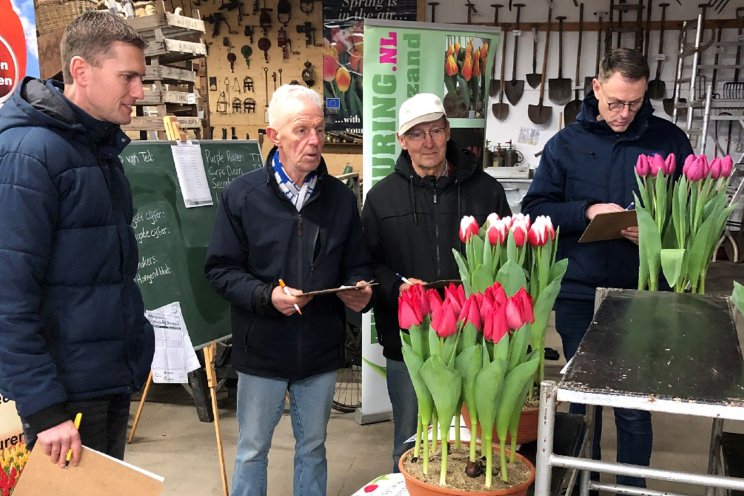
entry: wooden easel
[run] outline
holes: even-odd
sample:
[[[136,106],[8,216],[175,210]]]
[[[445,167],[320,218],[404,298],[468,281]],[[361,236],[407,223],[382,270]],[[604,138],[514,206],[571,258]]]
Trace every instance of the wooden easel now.
[[[224,496],[228,496],[229,492],[227,480],[226,471],[219,419],[219,412],[217,402],[217,383],[214,359],[216,352],[216,342],[212,342],[203,347],[206,375],[207,373],[207,382],[210,392],[212,409],[214,420],[215,434],[217,443],[220,473]],[[137,428],[146,399],[153,377],[151,370],[138,405],[131,430],[128,437],[128,444],[131,444]]]

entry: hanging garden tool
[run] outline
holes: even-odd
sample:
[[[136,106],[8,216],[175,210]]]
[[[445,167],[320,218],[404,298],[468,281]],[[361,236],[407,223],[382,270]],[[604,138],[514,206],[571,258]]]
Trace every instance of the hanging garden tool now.
[[[245,25],[244,28],[244,36],[249,38],[249,43],[252,44],[254,43],[254,30],[255,26],[251,25]]]
[[[516,19],[516,25],[512,32],[514,39],[514,45],[512,67],[512,79],[506,84],[505,89],[506,96],[508,100],[512,105],[516,106],[523,94],[524,90],[524,80],[517,80],[518,51],[519,41],[521,37],[520,22],[520,13],[525,4],[514,4],[517,10]]]
[[[532,68],[533,72],[526,75],[526,79],[531,88],[534,89],[541,85],[542,75],[536,72],[537,55],[538,43],[538,31],[536,27],[532,27],[533,41],[533,47]]]
[[[552,7],[548,7],[548,19],[544,52],[541,77],[540,90],[538,105],[528,105],[528,116],[531,121],[536,124],[543,124],[547,122],[551,119],[552,107],[543,105],[544,101],[545,77],[547,66],[547,62],[549,51],[552,14]]]
[[[600,60],[601,58],[602,43],[603,23],[603,19],[607,12],[594,12],[598,17],[598,28],[595,59],[595,68],[593,76],[586,76],[584,79],[584,97],[594,92],[593,91],[593,79],[598,76]]]
[[[277,41],[278,47],[282,48],[282,55],[284,60],[288,60],[292,52],[291,48],[291,40],[288,36],[286,31],[283,27],[279,27],[277,34]]]
[[[652,5],[652,0],[648,0],[646,15],[645,30],[643,46],[644,59],[645,57],[648,62],[648,54],[650,42],[650,33],[651,29],[650,27],[651,23]]]
[[[254,0],[253,7],[253,13],[254,15],[260,12],[260,3],[259,5],[260,0]]]
[[[252,48],[248,45],[243,45],[240,50],[241,54],[244,58],[246,62],[247,67],[250,67],[250,58],[252,54]]]
[[[230,64],[231,72],[235,73],[234,72],[234,66],[237,59],[236,55],[231,51],[227,53],[227,59]]]
[[[254,85],[253,78],[249,76],[245,76],[243,80],[243,92],[246,93],[249,91],[254,93]]]
[[[269,95],[268,90],[269,92],[268,81],[268,71],[269,71],[268,67],[263,67],[263,69],[265,76],[265,106],[266,110],[268,110],[269,102]]]
[[[623,26],[623,15],[626,10],[625,7],[625,0],[619,0],[620,5],[616,5],[615,7],[618,11],[618,25],[615,29],[617,32],[617,41],[616,48],[621,48],[622,44]]]
[[[264,7],[260,9],[259,24],[263,31],[264,36],[268,36],[268,32],[272,26],[272,20],[271,13],[273,9],[268,8]]]
[[[313,12],[314,4],[315,0],[300,0],[300,10],[305,14],[309,16],[309,14]]]
[[[503,74],[500,79],[496,79],[495,72],[496,66],[495,59],[494,61],[491,80],[489,86],[489,95],[492,97],[502,93],[502,86]],[[494,8],[494,18],[493,25],[498,26],[499,10],[504,5],[500,4],[491,4],[491,7]],[[505,54],[506,46],[506,37],[503,31],[501,32],[502,53]],[[504,58],[502,54],[502,71],[503,73],[504,62]]]
[[[506,36],[502,36],[501,66],[500,75],[500,79],[495,86],[497,88],[496,93],[498,93],[499,98],[498,103],[492,103],[492,113],[497,120],[505,120],[509,113],[509,105],[503,102],[503,98],[505,90],[505,74],[507,47],[506,40]],[[496,20],[498,13],[498,9],[495,5],[491,5],[496,9]],[[495,93],[491,93],[491,97],[495,95]]]
[[[274,70],[274,72],[272,72],[272,77],[274,89],[275,92],[277,88],[277,74]]]
[[[661,3],[660,6],[662,10],[661,19],[659,45],[659,51],[657,57],[656,78],[648,83],[647,92],[649,98],[656,100],[660,100],[664,98],[666,93],[665,81],[661,80],[661,72],[662,62],[665,55],[663,50],[664,42],[664,27],[666,15],[666,8],[670,5],[667,3]]]
[[[283,85],[282,78],[282,73],[283,69],[281,68],[278,69],[279,77],[279,82],[280,86]]]
[[[578,32],[577,55],[576,68],[574,85],[574,99],[567,103],[564,108],[564,122],[566,126],[572,124],[575,120],[580,110],[582,102],[579,97],[580,79],[581,54],[583,30],[584,6],[583,1],[579,7],[579,23]]]
[[[305,61],[304,64],[305,68],[301,71],[301,77],[307,86],[310,87],[314,86],[316,79],[315,70],[310,61]]]
[[[554,103],[560,105],[565,105],[571,99],[571,78],[562,78],[563,62],[563,23],[567,16],[557,16],[557,20],[559,24],[559,34],[558,39],[559,43],[558,58],[558,77],[549,79],[548,92],[549,99]]]
[[[291,3],[287,0],[279,0],[277,7],[277,17],[278,21],[286,28],[291,18]]]
[[[238,34],[237,31],[233,31],[230,26],[227,20],[222,12],[214,12],[213,14],[203,17],[203,20],[208,23],[211,23],[213,27],[212,32],[212,38],[219,36],[220,32],[220,25],[224,23],[228,30],[229,34]]]
[[[266,64],[269,60],[268,55],[268,51],[271,47],[272,45],[270,40],[266,37],[263,37],[258,40],[258,45],[259,49],[263,51]]]
[[[468,25],[472,24],[472,14],[478,14],[475,4],[472,3],[471,0],[466,0],[467,14],[467,23]]]
[[[436,22],[436,8],[439,3],[440,2],[427,2],[429,3],[427,4],[431,6],[431,21],[432,23]]]
[[[296,25],[296,29],[297,33],[301,33],[305,34],[306,40],[305,38],[306,47],[312,46],[314,43],[314,28],[311,22],[306,21],[302,24]]]

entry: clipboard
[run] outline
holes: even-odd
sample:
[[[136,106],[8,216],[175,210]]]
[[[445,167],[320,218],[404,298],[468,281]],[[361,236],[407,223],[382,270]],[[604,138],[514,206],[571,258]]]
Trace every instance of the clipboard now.
[[[620,231],[632,226],[637,226],[637,216],[635,210],[627,210],[625,211],[613,212],[597,214],[582,234],[578,242],[581,243],[618,239],[622,238]]]
[[[157,475],[84,446],[79,464],[63,469],[52,463],[38,445],[31,453],[13,494],[17,496],[85,496],[129,496],[135,494],[139,496],[159,496],[163,488],[163,478]]]
[[[463,282],[459,279],[445,279],[429,282],[423,285],[424,288],[430,289],[440,289],[449,286],[449,284],[453,283],[457,285]]]
[[[301,294],[297,296],[311,296],[320,295],[331,294],[348,291],[359,290],[364,288],[378,285],[380,283],[374,282],[370,282],[360,285],[348,286],[344,285],[339,287],[319,290],[310,291],[301,293]]]

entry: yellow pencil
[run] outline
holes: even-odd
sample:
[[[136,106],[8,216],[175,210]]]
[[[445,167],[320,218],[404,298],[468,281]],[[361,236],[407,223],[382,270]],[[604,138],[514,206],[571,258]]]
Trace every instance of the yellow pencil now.
[[[82,417],[82,413],[78,412],[75,417],[74,421],[74,425],[77,431],[79,428],[81,421]],[[67,453],[66,457],[65,466],[66,467],[68,466],[72,456],[72,449],[70,448]]]

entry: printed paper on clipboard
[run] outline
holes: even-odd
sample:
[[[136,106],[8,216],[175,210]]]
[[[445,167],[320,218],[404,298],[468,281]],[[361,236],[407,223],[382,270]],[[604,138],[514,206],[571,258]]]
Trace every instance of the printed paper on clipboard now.
[[[305,292],[298,296],[321,295],[326,294],[330,294],[347,291],[363,289],[364,288],[378,285],[380,283],[374,282],[370,282],[359,285],[350,286],[344,285],[339,287]]]
[[[617,239],[621,239],[622,235],[620,231],[632,226],[637,226],[637,216],[635,210],[621,211],[597,214],[587,227],[580,238],[578,243],[583,243]]]

